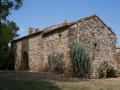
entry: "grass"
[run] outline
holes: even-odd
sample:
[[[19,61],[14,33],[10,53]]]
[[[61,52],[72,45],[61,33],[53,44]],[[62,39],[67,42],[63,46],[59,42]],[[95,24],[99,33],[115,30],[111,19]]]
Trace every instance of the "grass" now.
[[[42,81],[28,80],[17,80],[5,79],[7,80],[2,80],[0,84],[0,90],[59,90],[59,87],[55,86],[51,83],[46,81]]]
[[[23,72],[18,72],[0,71],[0,90],[120,90],[120,78],[116,78],[102,79],[95,79],[83,80],[76,78],[64,77],[60,75],[51,74],[39,73]]]
[[[14,73],[16,72],[12,73],[5,73],[5,72],[1,74],[0,77],[0,90],[60,90],[60,88],[52,83],[46,80],[38,80],[34,78],[35,79],[29,78],[28,78],[25,76],[23,75],[27,73],[20,74],[22,73]]]

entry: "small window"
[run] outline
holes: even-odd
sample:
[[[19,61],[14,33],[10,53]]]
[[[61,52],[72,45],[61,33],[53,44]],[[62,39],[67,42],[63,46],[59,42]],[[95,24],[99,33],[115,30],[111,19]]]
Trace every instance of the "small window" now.
[[[61,35],[63,34],[59,34],[59,37],[63,36]]]
[[[62,34],[60,32],[59,37],[59,42],[61,42],[61,38]]]
[[[94,43],[94,46],[96,50],[97,44],[98,43]]]
[[[94,43],[94,47],[95,51],[99,51],[100,49],[100,44],[96,43]]]

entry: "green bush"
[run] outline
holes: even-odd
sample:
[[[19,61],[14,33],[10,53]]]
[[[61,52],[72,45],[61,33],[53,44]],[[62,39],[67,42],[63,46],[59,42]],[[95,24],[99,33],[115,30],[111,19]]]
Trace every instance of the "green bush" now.
[[[81,43],[76,43],[76,45],[75,43],[71,49],[71,58],[74,70],[75,75],[78,77],[82,78],[89,77],[90,76],[91,64],[90,56],[87,50],[87,46],[86,48],[85,44]]]
[[[100,66],[98,69],[99,77],[99,78],[103,78],[114,77],[116,76],[116,69],[115,71],[113,67],[108,65],[108,63],[104,61]]]

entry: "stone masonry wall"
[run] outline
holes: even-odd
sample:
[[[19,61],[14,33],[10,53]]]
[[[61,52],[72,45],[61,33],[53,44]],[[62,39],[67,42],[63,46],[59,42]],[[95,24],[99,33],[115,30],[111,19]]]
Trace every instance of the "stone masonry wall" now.
[[[97,69],[103,61],[106,61],[111,65],[116,68],[116,61],[114,59],[114,55],[115,51],[114,44],[116,39],[112,32],[109,30],[108,29],[100,20],[97,19],[99,18],[94,18],[87,20],[76,24],[72,26],[71,27],[69,30],[69,45],[72,46],[72,44],[78,41],[81,42],[83,42],[88,46],[91,56],[92,59],[92,52],[94,55],[94,60],[92,62],[93,72],[92,77],[98,77],[97,73]]]
[[[70,65],[69,66],[70,62],[69,50],[68,45],[68,30],[67,30],[63,28],[62,30],[59,30],[54,33],[53,33],[49,35],[45,35],[47,36],[43,37],[43,61],[44,59],[43,64],[43,69],[44,71],[49,70],[48,67],[49,69],[48,65],[49,55],[50,55],[55,52],[55,53],[62,54],[63,54],[63,59],[61,56],[61,58],[65,65],[65,72],[68,72],[69,68],[68,68]]]
[[[46,72],[52,71],[50,67],[49,69],[49,61],[50,57],[48,57],[54,53],[58,53],[63,54],[63,58],[62,56],[61,58],[65,65],[65,73],[73,72],[72,71],[72,67],[70,57],[70,50],[72,45],[78,41],[80,42],[84,42],[88,47],[91,57],[93,70],[92,77],[98,77],[97,70],[97,69],[103,61],[106,61],[115,68],[117,69],[116,64],[117,64],[114,58],[115,50],[115,44],[116,38],[114,34],[110,31],[108,27],[107,27],[96,17],[93,18],[79,22],[68,27],[59,28],[59,29],[52,31],[54,32],[43,33],[27,39],[24,39],[18,42],[16,42],[16,49],[15,54],[16,52],[15,59],[15,68],[16,70],[20,70],[22,69],[22,65],[25,65],[21,62],[23,62],[23,54],[25,51],[28,55],[28,59],[29,69],[31,71],[48,71]],[[94,53],[94,58],[93,56]]]
[[[20,70],[21,58],[21,54],[22,50],[21,52],[22,48],[22,42],[17,42],[16,45],[15,54],[14,58],[15,56],[15,68],[16,70]]]
[[[41,52],[42,54],[41,43],[41,35],[37,36],[33,38],[30,38],[29,41],[29,65],[30,71],[42,71],[42,56]]]
[[[115,60],[117,61],[118,65],[117,65],[119,73],[120,75],[120,46],[117,46],[116,49]]]
[[[29,54],[28,50],[29,52],[29,47],[28,49],[29,46],[28,39],[24,39],[26,40],[22,40],[22,43],[21,50],[22,48],[21,53],[21,59],[20,70],[27,70],[26,66],[28,65],[26,64],[29,64],[29,59],[28,61]],[[27,57],[26,59],[24,58]],[[26,63],[27,61],[28,63]],[[29,67],[29,65],[27,66]]]
[[[24,55],[22,54],[26,53],[28,56],[28,39],[24,39],[26,40],[23,40],[19,42],[16,43],[16,45],[14,45],[15,49],[15,56],[14,54],[15,60],[15,69],[18,70],[25,70],[25,65],[26,67],[25,63],[26,64],[24,60],[24,56],[23,58]]]

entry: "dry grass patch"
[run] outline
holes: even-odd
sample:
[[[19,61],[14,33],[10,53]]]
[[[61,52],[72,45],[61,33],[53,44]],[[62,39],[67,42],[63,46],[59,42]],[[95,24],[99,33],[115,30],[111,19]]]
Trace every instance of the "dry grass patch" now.
[[[0,90],[120,90],[120,78],[116,78],[102,79],[93,79],[83,80],[76,78],[64,77],[60,75],[44,73],[39,73],[23,72],[8,72],[4,71],[6,72],[0,72]]]

